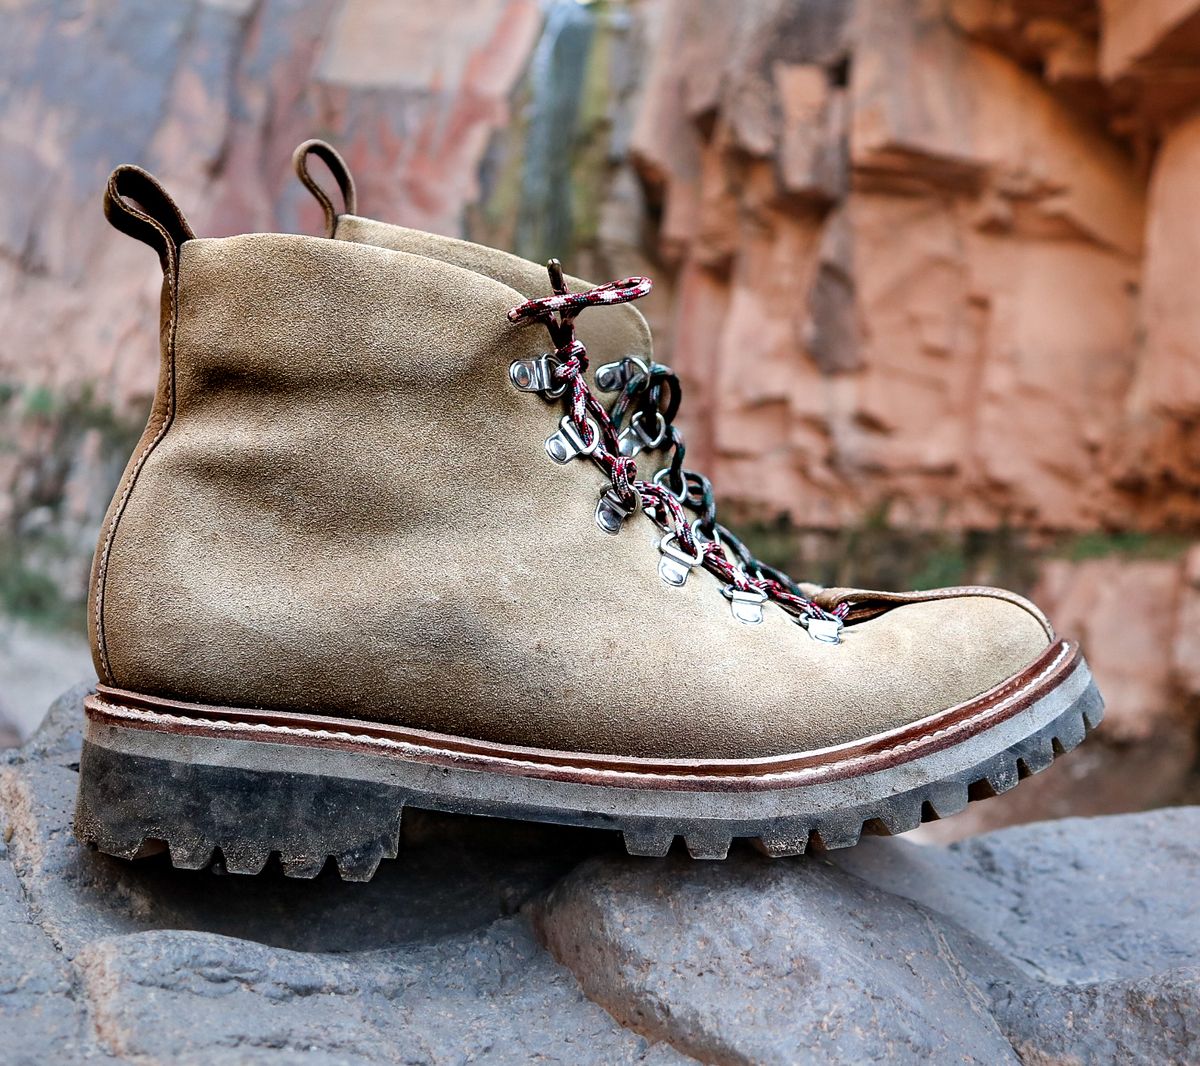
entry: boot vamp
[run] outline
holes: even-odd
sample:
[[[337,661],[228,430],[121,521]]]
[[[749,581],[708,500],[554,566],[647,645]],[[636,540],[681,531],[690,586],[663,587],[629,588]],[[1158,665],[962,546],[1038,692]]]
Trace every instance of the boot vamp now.
[[[645,519],[622,532],[620,549],[605,535],[581,525],[556,543],[589,542],[591,550],[564,554],[569,566],[542,565],[526,585],[516,568],[497,581],[484,581],[456,612],[461,627],[455,638],[467,673],[452,705],[426,710],[429,728],[543,747],[650,757],[747,758],[810,750],[852,741],[913,722],[977,696],[1026,668],[1050,645],[1048,635],[1036,618],[1013,603],[983,595],[908,604],[845,629],[839,645],[813,640],[779,607],[767,604],[762,625],[746,626],[735,619],[716,579],[703,570],[694,571],[683,589],[668,586],[657,577],[657,532]]]

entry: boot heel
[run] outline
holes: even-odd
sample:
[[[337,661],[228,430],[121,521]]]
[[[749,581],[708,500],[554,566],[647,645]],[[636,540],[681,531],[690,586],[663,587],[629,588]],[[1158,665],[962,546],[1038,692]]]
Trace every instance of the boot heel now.
[[[332,857],[343,880],[370,880],[381,859],[397,856],[402,801],[395,786],[283,771],[251,770],[219,765],[217,760],[200,762],[138,754],[85,742],[80,761],[80,789],[74,829],[80,840],[106,853],[130,859],[168,849],[173,866],[186,869],[218,868],[233,873],[256,874],[265,867],[273,852],[279,854],[284,873],[291,877],[314,878]],[[173,738],[163,737],[167,748]]]

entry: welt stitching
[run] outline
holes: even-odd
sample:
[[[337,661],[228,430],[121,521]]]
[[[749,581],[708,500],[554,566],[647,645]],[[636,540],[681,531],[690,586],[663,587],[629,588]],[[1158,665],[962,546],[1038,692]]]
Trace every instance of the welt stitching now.
[[[242,723],[192,718],[188,716],[121,707],[98,697],[93,697],[96,705],[113,716],[131,721],[156,722],[175,722],[202,726],[218,732],[237,730],[268,734],[282,734],[300,737],[343,739],[379,748],[450,756],[453,761],[467,761],[480,757],[472,753],[447,753],[440,749],[407,741],[367,736],[342,730],[330,730],[263,723]],[[848,765],[905,751],[957,729],[993,715],[1016,700],[1057,670],[1071,649],[1065,644],[1059,654],[1039,674],[995,704],[986,707],[969,717],[866,756],[853,756],[844,761]],[[485,756],[509,765],[575,773],[585,769],[587,773],[603,776],[669,780],[738,780],[731,775],[665,774],[646,771],[582,767],[501,756]],[[753,774],[753,778],[759,780],[802,776],[810,771],[794,769]]]
[[[110,554],[116,531],[135,483],[147,458],[166,433],[173,419],[175,404],[175,349],[178,318],[178,276],[176,255],[171,255],[171,274],[168,280],[168,290],[171,303],[171,320],[168,337],[167,403],[159,429],[140,454],[128,476],[121,496],[110,523],[101,552],[101,561],[97,576],[96,593],[96,620],[97,642],[106,683],[112,683],[113,679],[104,628],[104,595]]]

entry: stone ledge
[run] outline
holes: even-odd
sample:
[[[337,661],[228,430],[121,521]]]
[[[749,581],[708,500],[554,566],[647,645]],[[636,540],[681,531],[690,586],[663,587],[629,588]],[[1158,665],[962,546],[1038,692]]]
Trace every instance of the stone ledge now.
[[[83,687],[62,697],[29,745],[0,757],[0,811],[6,843],[0,850],[0,1030],[5,1062],[72,1062],[112,1055],[137,1063],[597,1062],[856,1062],[879,1057],[894,1061],[1039,1062],[1184,1060],[1200,1041],[1200,929],[1193,890],[1200,868],[1200,807],[1045,823],[1006,830],[944,848],[876,838],[848,851],[771,861],[746,850],[721,863],[628,859],[605,834],[413,813],[406,821],[405,850],[368,885],[346,885],[328,870],[311,883],[286,880],[276,872],[250,878],[171,870],[158,858],[131,865],[80,850],[69,830]]]

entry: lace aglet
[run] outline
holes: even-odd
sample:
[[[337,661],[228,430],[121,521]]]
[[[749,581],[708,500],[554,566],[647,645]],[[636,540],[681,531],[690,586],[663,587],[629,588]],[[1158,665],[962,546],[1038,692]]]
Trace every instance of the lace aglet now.
[[[560,295],[564,294],[568,291],[562,266],[560,260],[553,258],[547,261],[547,268],[552,290],[555,294]]]

